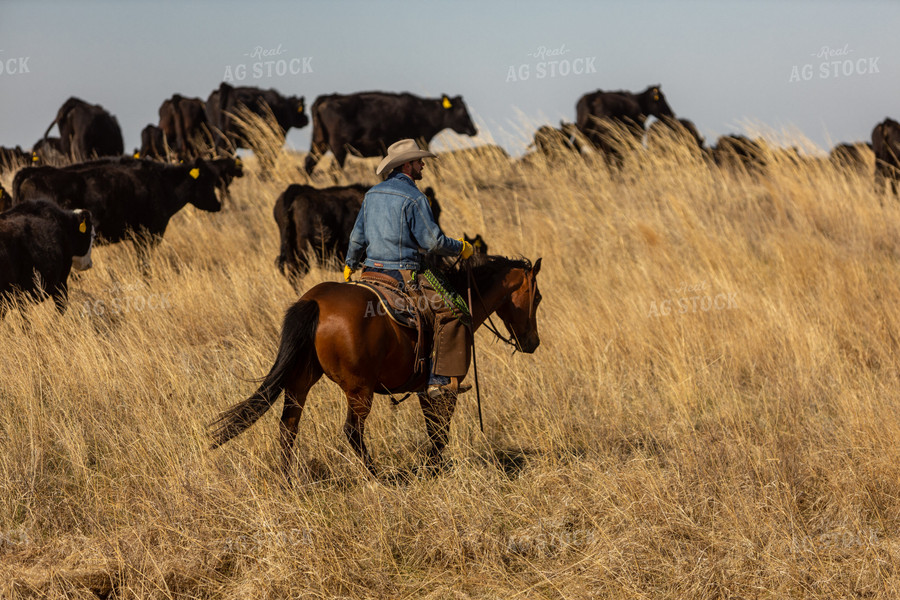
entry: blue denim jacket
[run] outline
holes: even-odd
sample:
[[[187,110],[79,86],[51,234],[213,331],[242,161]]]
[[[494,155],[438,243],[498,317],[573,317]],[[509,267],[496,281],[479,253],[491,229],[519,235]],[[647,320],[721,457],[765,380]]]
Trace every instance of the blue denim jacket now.
[[[463,248],[460,241],[446,237],[435,221],[427,197],[419,191],[412,179],[402,173],[394,173],[385,181],[372,187],[366,194],[351,234],[345,263],[356,270],[364,251],[366,255],[364,266],[382,269],[403,269],[418,270],[421,260],[420,249],[446,256],[458,255]]]

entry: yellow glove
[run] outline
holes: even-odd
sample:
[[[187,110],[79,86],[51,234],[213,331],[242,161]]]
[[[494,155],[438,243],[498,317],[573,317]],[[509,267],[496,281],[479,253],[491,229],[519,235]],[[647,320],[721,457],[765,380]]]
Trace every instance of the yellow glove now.
[[[347,283],[351,280],[351,276],[355,271],[355,269],[352,269],[349,265],[345,265],[344,270],[344,278]]]
[[[472,245],[468,242],[461,238],[458,238],[458,241],[462,242],[463,245],[461,250],[460,255],[463,259],[467,259],[471,257],[474,253],[474,249]]]

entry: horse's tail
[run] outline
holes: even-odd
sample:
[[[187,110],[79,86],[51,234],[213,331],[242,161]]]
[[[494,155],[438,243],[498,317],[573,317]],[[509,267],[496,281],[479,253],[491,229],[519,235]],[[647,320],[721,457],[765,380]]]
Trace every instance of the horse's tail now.
[[[211,449],[217,448],[248,428],[267,412],[284,389],[287,377],[300,365],[310,363],[314,358],[315,347],[314,343],[319,317],[319,306],[315,301],[299,300],[287,310],[282,328],[281,337],[277,356],[273,365],[254,394],[247,399],[226,410],[210,425],[212,438]]]

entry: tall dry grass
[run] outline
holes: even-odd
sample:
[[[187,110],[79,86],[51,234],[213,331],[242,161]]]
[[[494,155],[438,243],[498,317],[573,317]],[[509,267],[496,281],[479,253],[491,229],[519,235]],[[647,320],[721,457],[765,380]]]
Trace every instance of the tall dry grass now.
[[[482,330],[477,337],[486,433],[479,433],[474,397],[463,397],[452,424],[452,470],[436,478],[410,477],[426,443],[423,420],[414,399],[395,407],[379,396],[367,427],[367,441],[385,477],[370,479],[340,434],[346,405],[336,385],[323,380],[313,389],[301,421],[295,474],[288,483],[277,470],[276,435],[280,406],[222,449],[209,452],[205,426],[221,410],[247,396],[273,361],[282,313],[297,296],[273,265],[279,243],[271,211],[275,198],[290,182],[306,182],[301,156],[275,150],[265,177],[251,158],[223,212],[211,215],[188,207],[174,218],[145,278],[129,244],[97,248],[92,269],[71,282],[71,308],[62,318],[48,302],[0,321],[0,580],[3,598],[219,598],[890,598],[900,596],[900,488],[898,338],[900,327],[900,204],[873,189],[870,176],[773,153],[765,174],[719,171],[686,146],[674,142],[658,153],[626,157],[622,172],[611,172],[596,156],[510,159],[499,153],[458,150],[429,163],[422,185],[433,185],[443,206],[442,225],[449,234],[482,233],[495,253],[542,258],[541,346],[533,355],[511,354]],[[316,171],[314,185],[375,180],[372,161],[349,159],[347,172]],[[302,286],[340,278],[333,266],[313,269]]]

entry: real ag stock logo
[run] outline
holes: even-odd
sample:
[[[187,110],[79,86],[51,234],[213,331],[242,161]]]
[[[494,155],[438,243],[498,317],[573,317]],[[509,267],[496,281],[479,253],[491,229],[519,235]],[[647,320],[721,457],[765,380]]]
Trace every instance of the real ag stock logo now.
[[[880,57],[865,56],[867,57],[851,56],[855,51],[846,43],[843,47],[832,48],[826,45],[809,55],[813,58],[818,59],[818,63],[808,63],[801,65],[793,65],[790,72],[789,83],[804,81],[834,79],[865,75],[871,75],[880,73],[878,62]]]
[[[714,293],[710,291],[708,282],[704,281],[690,285],[683,281],[677,289],[672,290],[673,297],[664,299],[651,301],[647,317],[659,317],[680,314],[737,309],[736,292],[726,293]]]
[[[532,78],[539,80],[548,78],[565,77],[572,75],[581,75],[597,73],[596,64],[596,57],[568,57],[573,51],[564,44],[555,48],[540,46],[534,51],[525,55],[533,60],[517,65],[510,65],[507,70],[506,83],[526,81]]]
[[[30,57],[6,57],[4,51],[0,49],[0,76],[13,76],[31,73],[28,65],[28,61]]]
[[[257,46],[243,56],[254,62],[244,62],[226,66],[223,78],[225,82],[243,81],[249,78],[254,79],[304,75],[313,73],[312,56],[298,57],[287,57],[288,50],[280,44],[274,48],[265,48],[261,46]]]

